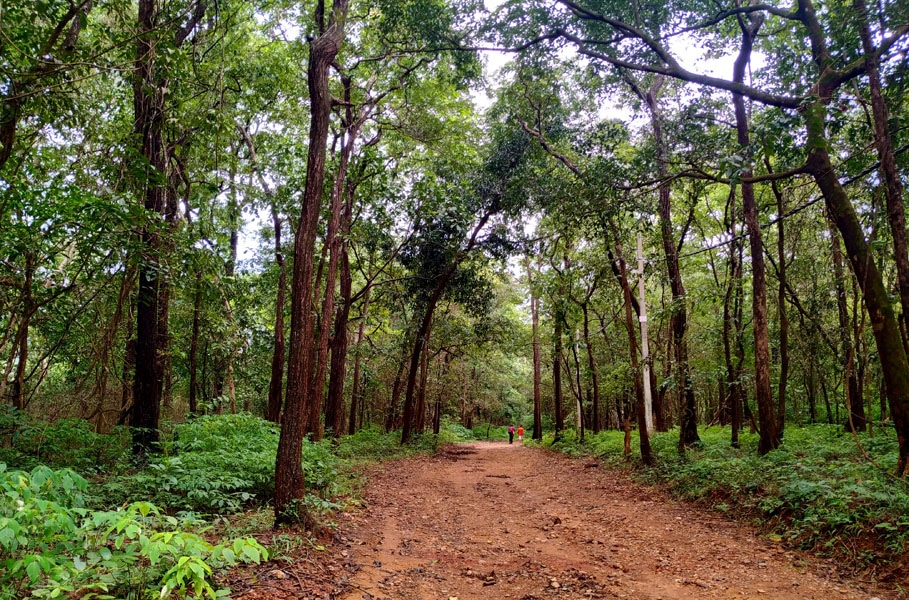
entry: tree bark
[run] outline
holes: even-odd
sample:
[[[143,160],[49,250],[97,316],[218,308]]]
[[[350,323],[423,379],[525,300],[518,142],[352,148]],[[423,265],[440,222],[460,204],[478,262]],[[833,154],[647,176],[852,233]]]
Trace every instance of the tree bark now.
[[[700,442],[697,427],[697,408],[688,361],[686,296],[680,269],[677,245],[673,229],[671,211],[671,189],[669,180],[668,151],[663,130],[663,119],[658,100],[658,96],[663,83],[662,77],[658,77],[655,83],[645,95],[645,99],[651,114],[651,123],[657,151],[658,173],[663,182],[659,188],[660,218],[661,237],[668,270],[672,300],[670,327],[673,337],[673,347],[675,352],[677,379],[679,386],[679,404],[682,408],[679,448],[691,446]]]
[[[200,268],[196,270],[193,310],[192,333],[189,355],[189,370],[190,374],[189,387],[189,410],[190,414],[198,414],[198,351],[201,323],[202,293],[202,273]]]
[[[807,171],[814,179],[822,193],[829,213],[842,237],[850,263],[860,285],[874,336],[897,436],[899,447],[897,475],[902,477],[909,462],[909,364],[898,323],[881,273],[874,262],[872,252],[854,208],[836,175],[829,155],[825,127],[827,111],[826,106],[840,82],[835,71],[831,71],[832,59],[825,45],[824,33],[816,18],[813,5],[810,0],[798,0],[798,16],[808,31],[814,61],[818,69],[819,79],[815,87],[815,98],[801,110],[806,124]]]
[[[349,196],[348,173],[350,161],[363,120],[353,118],[353,111],[350,105],[352,81],[348,76],[342,76],[344,91],[344,100],[347,104],[341,141],[340,160],[331,193],[331,216],[327,230],[326,243],[329,248],[329,261],[322,312],[317,364],[313,387],[314,404],[310,416],[310,427],[316,440],[321,438],[321,430],[319,426],[319,406],[328,367],[328,354],[331,328],[335,302],[335,284],[339,263],[347,260],[346,247],[346,236],[337,235],[349,231],[349,223],[352,207],[347,206],[353,201]],[[341,369],[346,360],[346,324],[351,287],[349,265],[346,274],[340,273],[342,289],[346,284],[346,291],[341,289],[342,299],[336,318],[344,320],[335,325],[334,331],[344,339],[337,342],[336,349],[344,354],[338,357],[342,361],[338,364],[332,355],[333,369]],[[339,435],[342,404],[338,392],[343,390],[343,383],[338,381],[336,372],[334,397],[330,385],[325,408],[325,427],[332,427],[334,437]]]
[[[347,243],[346,239],[341,243],[340,270],[340,301],[335,319],[334,332],[332,336],[331,359],[328,394],[326,399],[325,418],[325,427],[331,429],[333,437],[338,438],[341,434],[343,415],[343,392],[347,370],[347,358],[349,341],[348,326],[352,288],[352,279],[350,269]],[[345,239],[349,233],[350,200],[348,201],[344,219],[345,223],[342,227],[342,233]]]
[[[789,372],[789,324],[786,305],[786,291],[787,287],[785,241],[784,217],[785,212],[784,195],[776,181],[771,181],[771,187],[776,200],[778,220],[777,226],[778,234],[777,245],[778,265],[777,272],[779,284],[778,289],[779,341],[779,354],[780,358],[778,388],[778,403],[777,426],[778,434],[782,440],[784,434],[787,394],[787,387]],[[772,172],[769,158],[766,154],[764,159],[768,172]]]
[[[136,363],[131,421],[134,453],[141,454],[154,450],[158,440],[158,427],[163,384],[162,360],[160,342],[163,332],[158,332],[163,301],[163,271],[160,267],[162,244],[158,230],[167,203],[165,181],[168,160],[163,135],[166,80],[156,70],[156,39],[158,22],[158,9],[156,0],[139,0],[136,62],[133,89],[135,133],[140,140],[140,154],[144,161],[145,168],[141,178],[144,208],[151,223],[143,226],[140,235],[143,256],[140,265],[136,317]]]
[[[744,402],[741,383],[742,367],[744,360],[744,346],[742,340],[743,291],[742,274],[742,248],[738,242],[735,224],[739,219],[735,201],[736,195],[734,187],[730,192],[727,210],[727,231],[732,240],[729,249],[729,265],[727,286],[724,298],[723,317],[723,339],[726,370],[727,409],[730,416],[731,436],[731,445],[735,448],[739,448],[739,433],[743,424],[742,413]],[[733,359],[735,355],[737,364]]]
[[[348,424],[348,434],[352,435],[356,433],[357,420],[356,418],[361,400],[360,395],[360,390],[361,350],[365,335],[365,328],[371,292],[371,289],[367,289],[365,295],[358,328],[352,383],[350,409]]]
[[[864,236],[864,232],[847,195],[836,177],[826,147],[823,129],[823,114],[825,110],[819,102],[811,107],[808,117],[810,150],[808,164],[811,173],[822,192],[830,214],[843,238],[851,265],[861,285],[864,302],[869,315],[883,373],[900,449],[900,456],[897,470],[899,475],[904,474],[909,458],[909,367],[897,321],[881,274],[873,260],[871,250]],[[857,404],[862,401],[858,398],[856,404],[850,403],[853,411],[857,411]]]
[[[27,399],[26,373],[29,349],[29,333],[32,316],[34,312],[34,302],[32,290],[35,267],[34,254],[28,249],[25,253],[25,270],[22,291],[22,317],[19,322],[16,339],[17,353],[17,364],[14,382],[13,406],[19,410],[24,410],[28,404]]]
[[[660,388],[657,384],[655,368],[649,370],[649,378],[651,391],[657,390],[653,402],[653,412],[656,418],[655,423],[655,427],[657,431],[668,431],[667,421],[671,420],[671,414],[667,419],[667,414],[666,405],[663,401],[665,397],[665,388]],[[664,376],[668,378],[670,366],[668,357],[671,355],[671,349],[673,346],[671,335],[667,340],[667,359],[664,363],[666,368]],[[622,283],[620,271],[616,261],[610,259],[610,267],[615,277],[621,288]],[[635,314],[636,318],[640,319],[641,315],[641,308],[636,296],[632,295],[631,300],[632,308]],[[617,408],[616,413],[617,418],[615,426],[620,429],[624,421],[622,411]]]
[[[430,344],[432,328],[431,324],[427,332],[420,363],[419,379],[416,394],[414,425],[414,432],[417,434],[422,434],[425,428],[426,412],[426,402],[430,357]]]
[[[645,403],[643,391],[643,384],[638,357],[638,351],[635,322],[633,315],[632,304],[633,294],[627,276],[627,270],[622,251],[622,246],[616,233],[614,244],[620,277],[620,282],[623,293],[625,308],[625,323],[629,341],[631,364],[633,376],[636,402],[636,410],[642,463],[649,466],[653,464],[653,457],[649,439],[649,433],[645,425]]]
[[[347,14],[348,0],[333,0],[329,25],[323,29],[321,19],[319,23],[320,35],[310,42],[308,77],[311,116],[306,178],[301,215],[295,235],[293,275],[291,298],[291,324],[287,389],[276,462],[275,483],[275,510],[276,524],[291,522],[299,518],[298,511],[304,509],[299,505],[304,495],[304,475],[302,467],[302,447],[308,411],[314,399],[306,396],[311,389],[312,365],[310,348],[313,337],[313,322],[309,315],[313,289],[313,261],[319,214],[324,183],[326,148],[332,99],[329,87],[329,70],[339,51],[344,39],[344,24]]]
[[[591,373],[592,387],[592,409],[591,428],[594,434],[598,433],[600,429],[599,402],[599,382],[598,371],[590,337],[589,324],[589,319],[587,303],[582,306],[583,314],[583,329],[584,341],[587,349],[588,367]]]
[[[554,409],[555,439],[559,438],[564,427],[563,412],[563,392],[561,367],[563,359],[563,312],[556,307],[554,315],[553,348],[553,389]]]
[[[907,247],[905,209],[902,196],[902,181],[896,163],[889,123],[889,112],[883,96],[878,53],[873,43],[865,0],[853,0],[858,20],[868,79],[874,125],[874,137],[880,161],[880,170],[883,178],[887,210],[887,218],[892,236],[904,330],[909,332],[909,251]],[[903,338],[905,347],[909,343],[904,332]]]
[[[166,225],[172,227],[176,217],[176,202],[168,184],[169,151],[164,139],[164,125],[166,117],[166,91],[170,82],[166,73],[157,62],[156,37],[160,35],[161,19],[157,0],[139,0],[135,68],[133,78],[134,134],[140,141],[139,153],[142,158],[141,190],[147,221],[141,228],[140,239],[143,255],[140,265],[136,317],[136,367],[134,377],[133,405],[130,417],[134,453],[143,454],[156,449],[161,402],[164,389],[164,371],[167,363],[169,290],[162,263],[167,243],[159,230]],[[179,48],[205,14],[206,6],[204,0],[197,0],[187,23],[176,28],[175,45]]]
[[[743,180],[741,184],[744,216],[748,234],[752,263],[752,302],[755,373],[755,392],[758,408],[758,418],[760,423],[759,454],[765,454],[778,447],[781,443],[774,411],[770,374],[769,330],[766,305],[766,280],[762,241],[753,184],[748,180],[754,175],[751,166],[747,166],[742,172]],[[742,84],[750,58],[754,40],[763,22],[763,17],[753,13],[747,21],[740,19],[741,47],[733,68],[733,81]],[[749,124],[744,98],[741,94],[732,93],[735,112],[737,139],[740,148],[744,151],[750,146]]]
[[[573,389],[576,401],[576,427],[579,433],[579,441],[583,443],[585,432],[585,426],[583,404],[584,392],[581,379],[581,368],[578,353],[578,331],[575,329],[572,336],[573,340],[571,347],[575,373],[575,389]]]
[[[532,439],[542,441],[541,383],[541,356],[539,334],[539,302],[532,281],[531,271],[532,273],[531,263],[528,256],[526,263],[528,274],[528,284],[530,289],[531,303],[532,333],[533,359],[533,422]]]
[[[839,240],[839,236],[832,220],[828,219],[833,266],[840,335],[840,359],[843,372],[846,399],[846,403],[850,408],[852,418],[851,422],[856,431],[863,431],[866,427],[864,409],[861,391],[856,375],[855,358],[855,350],[853,346],[850,333],[851,327],[845,285],[845,277],[842,253]]]
[[[274,325],[274,348],[272,356],[269,385],[268,403],[265,418],[271,422],[278,423],[280,419],[282,403],[285,356],[285,333],[284,312],[286,292],[286,267],[282,247],[282,222],[275,206],[272,202],[272,217],[275,240],[275,262],[279,269],[278,289],[276,295]]]
[[[395,376],[392,387],[392,395],[389,404],[386,416],[385,429],[387,433],[390,432],[398,426],[398,405],[404,383],[403,377],[408,364],[407,349],[407,338],[405,337],[401,358],[398,365],[398,369]]]
[[[264,176],[259,165],[255,145],[246,128],[236,125],[248,148],[250,162],[269,201],[273,226],[275,263],[279,270],[279,280],[276,294],[273,342],[274,346],[271,364],[268,400],[265,416],[266,420],[277,423],[280,419],[283,391],[283,379],[286,354],[285,349],[284,315],[286,294],[286,268],[282,245],[282,220],[278,210],[273,190]]]

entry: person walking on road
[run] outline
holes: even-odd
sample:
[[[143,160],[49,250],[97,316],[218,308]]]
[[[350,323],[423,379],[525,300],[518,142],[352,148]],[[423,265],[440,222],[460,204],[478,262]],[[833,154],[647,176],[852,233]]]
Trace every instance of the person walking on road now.
[[[515,433],[515,429],[514,425],[510,425],[508,429],[509,440],[509,444],[512,444],[513,442],[514,437]]]
[[[523,442],[524,433],[524,429],[522,425],[519,425],[517,432],[519,442]]]

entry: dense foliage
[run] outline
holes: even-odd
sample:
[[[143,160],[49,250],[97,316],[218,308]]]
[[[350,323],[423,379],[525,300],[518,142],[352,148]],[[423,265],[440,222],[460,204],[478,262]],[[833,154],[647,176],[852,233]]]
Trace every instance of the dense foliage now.
[[[5,517],[0,517],[0,544],[3,568],[0,587],[4,597],[13,598],[29,595],[54,598],[74,593],[83,598],[166,598],[173,594],[182,597],[190,592],[197,597],[216,597],[221,595],[212,580],[214,570],[235,565],[239,562],[257,562],[268,558],[267,550],[251,537],[213,544],[189,529],[200,524],[193,518],[164,515],[154,504],[144,501],[129,503],[115,510],[90,510],[86,508],[84,495],[89,487],[85,479],[69,469],[53,470],[45,466],[37,466],[30,472],[8,470],[0,464],[0,507]]]

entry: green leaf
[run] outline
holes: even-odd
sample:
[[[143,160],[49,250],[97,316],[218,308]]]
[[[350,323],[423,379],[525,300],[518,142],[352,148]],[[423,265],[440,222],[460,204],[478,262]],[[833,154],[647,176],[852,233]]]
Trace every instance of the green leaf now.
[[[260,553],[258,549],[249,545],[243,546],[242,555],[250,562],[260,563]]]
[[[40,575],[41,570],[40,565],[36,557],[31,557],[32,559],[26,567],[26,572],[31,581],[31,583],[35,583],[38,579]]]

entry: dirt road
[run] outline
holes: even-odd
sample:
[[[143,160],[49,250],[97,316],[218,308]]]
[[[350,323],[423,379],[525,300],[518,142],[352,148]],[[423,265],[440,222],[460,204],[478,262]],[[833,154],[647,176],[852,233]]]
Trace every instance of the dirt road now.
[[[338,537],[344,555],[356,572],[348,575],[351,590],[339,596],[344,600],[490,598],[525,600],[605,598],[654,599],[722,598],[801,599],[889,599],[897,596],[836,581],[832,564],[791,553],[756,536],[749,528],[695,508],[679,504],[586,462],[505,442],[452,447],[438,456],[386,464],[373,472],[367,491],[368,510],[342,525]]]

